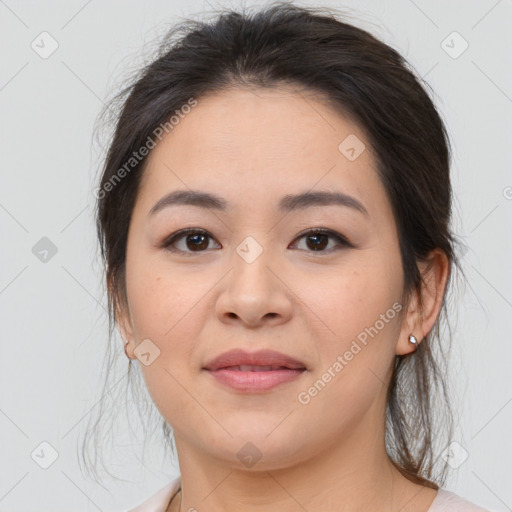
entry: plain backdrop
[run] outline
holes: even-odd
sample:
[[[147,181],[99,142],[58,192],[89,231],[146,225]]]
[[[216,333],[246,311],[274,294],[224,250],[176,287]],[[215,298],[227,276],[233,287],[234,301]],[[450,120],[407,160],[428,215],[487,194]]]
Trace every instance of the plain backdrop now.
[[[0,210],[2,256],[0,274],[1,342],[0,373],[0,511],[126,510],[147,497],[179,473],[173,461],[159,459],[159,449],[143,466],[136,455],[122,449],[110,464],[128,481],[104,480],[100,486],[83,475],[77,461],[77,446],[87,418],[98,402],[107,335],[106,300],[103,292],[94,228],[92,191],[102,157],[92,139],[96,116],[129,70],[135,69],[153,43],[174,22],[222,7],[239,7],[238,2],[196,0],[96,1],[30,1],[0,0],[0,159],[1,165]],[[452,138],[454,157],[452,174],[455,196],[454,229],[468,247],[461,255],[469,285],[459,300],[450,377],[457,392],[454,400],[458,412],[456,441],[468,458],[450,472],[448,489],[494,511],[512,511],[512,382],[510,366],[512,359],[512,174],[511,170],[512,84],[510,65],[512,42],[512,3],[506,0],[456,1],[375,1],[295,2],[299,5],[345,7],[355,22],[400,51],[435,90],[437,104]],[[124,446],[134,442],[122,428],[116,434]],[[265,2],[245,2],[248,7]]]

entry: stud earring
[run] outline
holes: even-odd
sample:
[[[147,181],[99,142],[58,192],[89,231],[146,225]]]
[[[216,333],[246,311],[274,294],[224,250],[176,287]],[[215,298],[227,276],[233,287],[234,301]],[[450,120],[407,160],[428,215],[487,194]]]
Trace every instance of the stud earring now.
[[[418,344],[416,337],[412,335],[410,335],[409,338],[409,342],[414,345],[417,346],[417,342]]]

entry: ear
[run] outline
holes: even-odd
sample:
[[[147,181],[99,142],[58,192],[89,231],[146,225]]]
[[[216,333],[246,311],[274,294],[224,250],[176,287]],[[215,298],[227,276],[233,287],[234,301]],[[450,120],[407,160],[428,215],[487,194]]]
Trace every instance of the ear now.
[[[409,335],[415,336],[419,343],[426,337],[433,327],[440,313],[449,276],[450,267],[448,258],[442,249],[432,250],[425,261],[418,262],[418,267],[422,277],[421,294],[413,290],[402,325],[396,347],[396,355],[404,355],[415,351],[415,346],[409,342]]]
[[[115,308],[115,313],[116,323],[119,330],[124,343],[129,342],[125,346],[125,351],[127,355],[130,359],[136,359],[133,352],[135,348],[134,344],[133,331],[133,325],[129,309],[127,305],[121,304],[116,303]]]

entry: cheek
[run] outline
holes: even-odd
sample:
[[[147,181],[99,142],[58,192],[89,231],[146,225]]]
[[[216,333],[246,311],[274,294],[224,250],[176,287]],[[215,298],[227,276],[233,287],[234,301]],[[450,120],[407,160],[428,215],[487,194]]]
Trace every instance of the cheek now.
[[[203,292],[200,283],[195,282],[192,276],[185,276],[175,270],[166,267],[156,260],[149,265],[133,265],[130,272],[127,272],[127,291],[134,328],[137,334],[137,339],[148,338],[161,341],[174,338],[177,332],[187,324],[187,328],[193,328],[188,315],[198,301],[198,298],[206,292],[207,286]]]
[[[386,259],[374,255],[351,268],[335,274],[321,289],[311,287],[308,307],[317,314],[322,322],[315,322],[320,364],[316,372],[322,382],[330,380],[326,387],[332,389],[325,397],[333,393],[351,409],[358,406],[354,401],[364,403],[363,396],[371,401],[373,395],[378,392],[394,359],[394,349],[399,329],[399,313],[402,308],[400,301],[401,279],[399,273],[391,271],[391,267]]]
[[[324,431],[325,435],[336,437],[339,427],[348,431],[357,426],[362,417],[378,403],[379,397],[384,401],[384,384],[387,380],[394,361],[394,348],[398,331],[400,304],[397,300],[400,296],[398,292],[400,281],[389,275],[382,275],[378,264],[373,267],[366,266],[364,271],[354,270],[331,280],[323,295],[319,293],[310,295],[310,308],[321,317],[322,322],[316,323],[316,344],[319,355],[317,365],[309,383],[310,388],[302,390],[301,403],[309,402],[303,409],[304,414],[310,414]],[[326,428],[325,424],[338,427]],[[330,328],[325,328],[324,323]]]
[[[401,282],[399,276],[390,271],[386,266],[384,262],[380,262],[374,258],[372,263],[361,261],[362,265],[354,265],[349,269],[343,269],[338,272],[333,272],[320,286],[311,284],[303,289],[304,302],[317,314],[333,341],[339,344],[338,348],[342,347],[378,321],[378,328],[382,331],[381,315],[385,315],[386,325],[391,324],[391,320],[396,317],[395,310],[390,311],[387,316],[386,313],[400,297]]]
[[[173,393],[176,388],[176,381],[181,382],[187,379],[185,362],[194,361],[194,352],[195,340],[199,339],[203,328],[207,304],[205,297],[212,284],[208,280],[195,278],[190,274],[185,275],[153,262],[152,265],[137,269],[127,278],[127,290],[136,344],[148,339],[157,347],[158,356],[151,365],[146,366],[139,363],[151,395],[157,403],[159,393]]]
[[[194,352],[194,343],[200,336],[204,319],[206,302],[200,300],[212,286],[204,280],[199,281],[154,265],[134,271],[130,277],[127,274],[127,291],[136,343],[149,339],[157,348],[158,356],[147,366],[138,361],[134,362],[139,365],[149,393],[157,407],[167,419],[175,418],[178,413],[183,414],[188,406],[188,402],[180,384],[185,384],[189,378],[186,362],[193,360]]]

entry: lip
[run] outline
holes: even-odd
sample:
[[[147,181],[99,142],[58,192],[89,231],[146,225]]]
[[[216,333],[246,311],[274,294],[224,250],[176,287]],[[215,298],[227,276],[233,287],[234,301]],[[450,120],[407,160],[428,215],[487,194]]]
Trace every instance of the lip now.
[[[272,350],[262,350],[250,353],[239,349],[235,349],[217,356],[203,367],[209,374],[222,384],[240,391],[251,392],[258,392],[270,390],[277,386],[294,380],[307,371],[306,365],[292,357]],[[236,368],[242,366],[264,366],[269,368],[260,370]]]
[[[298,360],[292,357],[273,350],[262,350],[254,352],[250,352],[240,349],[234,349],[223,353],[208,362],[204,367],[205,370],[215,371],[226,367],[244,365],[265,366],[282,366],[291,369],[307,369],[305,364]]]

